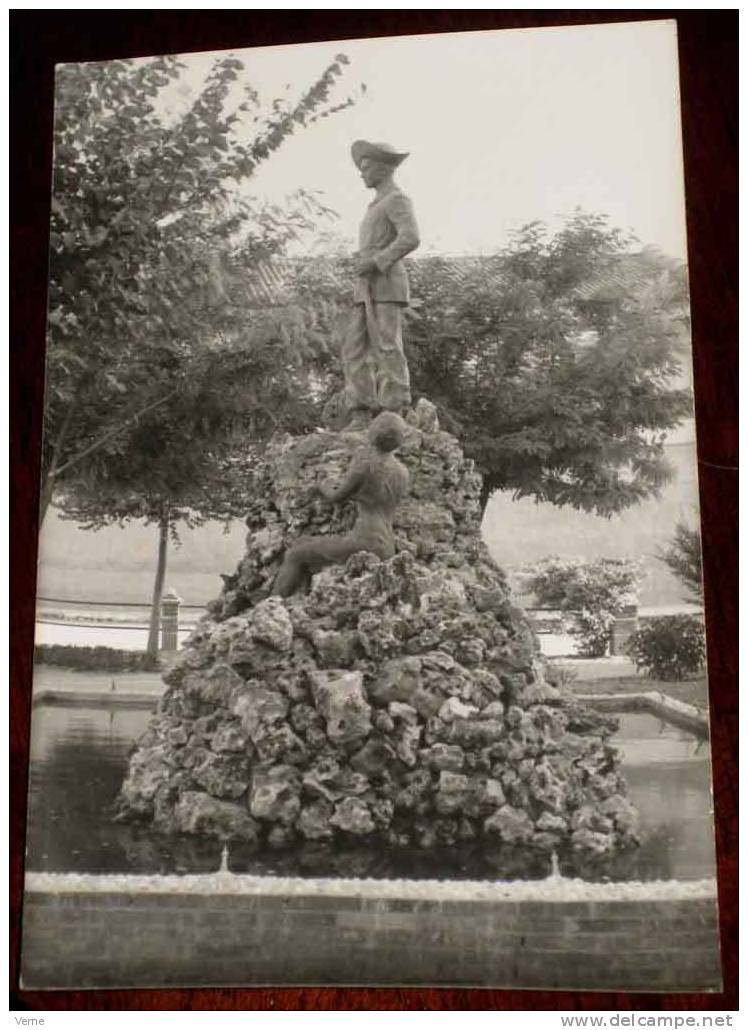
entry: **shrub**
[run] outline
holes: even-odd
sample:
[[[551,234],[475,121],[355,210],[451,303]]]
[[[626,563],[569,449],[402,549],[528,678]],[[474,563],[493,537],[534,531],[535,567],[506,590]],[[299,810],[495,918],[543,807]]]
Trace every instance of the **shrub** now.
[[[159,659],[143,651],[125,651],[103,646],[92,647],[69,645],[45,645],[39,644],[35,646],[34,657],[36,663],[68,668],[80,671],[107,671],[116,672],[157,671],[160,667]]]
[[[660,617],[643,626],[628,639],[627,651],[636,664],[637,671],[644,670],[650,678],[668,681],[675,681],[690,678],[703,669],[706,655],[703,623],[696,615],[673,615]]]
[[[549,558],[543,561],[532,572],[530,585],[539,606],[555,608],[574,614],[575,620],[569,631],[578,639],[578,652],[585,657],[600,657],[606,653],[616,613],[629,601],[641,575],[639,563],[628,559],[602,559],[590,562],[574,559]]]

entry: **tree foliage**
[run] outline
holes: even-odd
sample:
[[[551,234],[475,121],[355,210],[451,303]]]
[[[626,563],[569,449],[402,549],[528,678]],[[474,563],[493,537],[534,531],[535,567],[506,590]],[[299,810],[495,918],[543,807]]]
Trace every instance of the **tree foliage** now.
[[[525,497],[609,516],[656,494],[671,474],[664,456],[664,438],[690,411],[690,394],[676,385],[687,339],[687,290],[684,270],[652,257],[642,269],[645,287],[619,288],[585,297],[583,287],[620,275],[632,243],[602,218],[576,212],[554,236],[538,223],[524,227],[507,249],[488,259],[458,263],[437,259],[412,264],[413,293],[421,300],[409,327],[411,369],[415,386],[438,404],[463,440],[467,454],[475,459],[483,475],[486,495],[500,489]]]
[[[50,240],[49,322],[43,463],[43,511],[57,487],[71,491],[107,477],[114,491],[117,477],[103,471],[108,462],[147,441],[141,468],[151,480],[150,461],[170,430],[165,403],[208,430],[215,429],[216,410],[202,408],[206,376],[225,362],[232,371],[243,361],[242,382],[258,387],[244,399],[254,430],[275,422],[270,406],[299,387],[295,363],[288,360],[292,339],[280,326],[273,341],[284,349],[273,357],[274,384],[268,389],[270,367],[267,322],[226,298],[219,272],[223,262],[239,263],[246,273],[282,250],[296,233],[312,226],[323,208],[301,189],[282,211],[254,202],[237,188],[296,131],[352,102],[331,103],[330,95],[347,59],[341,54],[295,103],[274,102],[268,113],[244,75],[244,64],[234,57],[217,58],[196,96],[180,111],[174,108],[183,67],[174,57],[60,66],[56,88],[55,161]]]
[[[53,496],[64,514],[89,529],[137,518],[159,525],[159,559],[154,591],[149,651],[157,647],[158,614],[169,536],[176,538],[176,523],[239,515],[249,453],[276,429],[307,427],[318,392],[317,378],[329,357],[300,309],[289,306],[280,311],[255,311],[225,288],[232,269],[248,277],[327,211],[314,197],[300,189],[282,210],[258,203],[238,188],[296,131],[352,102],[333,103],[329,96],[347,61],[341,54],[295,103],[275,101],[266,112],[236,57],[217,58],[197,94],[179,110],[180,63],[174,58],[63,66],[58,74],[50,254],[49,324],[43,465],[42,516]]]
[[[703,604],[703,585],[701,539],[698,528],[692,528],[682,521],[676,525],[674,534],[667,547],[661,550],[658,556],[678,578],[686,588],[688,600]]]
[[[528,582],[539,606],[558,609],[574,616],[570,629],[579,642],[579,653],[587,657],[600,657],[606,654],[614,621],[623,606],[629,603],[641,576],[641,568],[637,562],[626,559],[603,559],[592,561],[572,559],[550,558],[538,564]]]

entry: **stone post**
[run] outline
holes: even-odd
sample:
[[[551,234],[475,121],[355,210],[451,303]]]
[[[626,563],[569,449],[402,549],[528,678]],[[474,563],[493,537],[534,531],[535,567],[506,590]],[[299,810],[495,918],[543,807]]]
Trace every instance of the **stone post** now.
[[[638,630],[638,600],[635,596],[626,599],[617,612],[611,631],[610,646],[610,656],[625,655],[627,643],[632,634]]]
[[[161,651],[174,652],[178,650],[178,638],[179,608],[181,600],[174,590],[170,589],[167,593],[162,596],[161,607]]]

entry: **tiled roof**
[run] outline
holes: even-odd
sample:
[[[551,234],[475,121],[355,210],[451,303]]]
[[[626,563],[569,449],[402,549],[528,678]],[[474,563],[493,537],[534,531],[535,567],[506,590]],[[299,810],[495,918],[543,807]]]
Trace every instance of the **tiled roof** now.
[[[662,275],[667,275],[679,268],[678,263],[654,250],[647,249],[638,253],[625,256],[619,259],[607,269],[576,288],[575,293],[580,300],[591,301],[619,300],[625,297],[633,297],[651,287],[654,281]]]
[[[273,261],[261,265],[255,268],[244,284],[248,301],[253,303],[276,304],[282,303],[288,298],[290,275],[293,266],[287,261]]]
[[[616,300],[637,295],[651,286],[654,280],[677,269],[678,263],[648,248],[640,253],[623,256],[607,269],[576,288],[574,292],[580,300],[589,301]],[[273,307],[285,305],[293,299],[293,282],[299,267],[309,260],[325,262],[325,258],[272,259],[254,266],[251,270],[228,274],[226,287],[235,303],[252,307]],[[423,257],[409,259],[416,264],[436,263],[449,266],[456,285],[472,276],[480,268],[497,288],[503,284],[504,276],[499,260],[492,256],[467,256]],[[327,259],[334,265],[336,259]]]

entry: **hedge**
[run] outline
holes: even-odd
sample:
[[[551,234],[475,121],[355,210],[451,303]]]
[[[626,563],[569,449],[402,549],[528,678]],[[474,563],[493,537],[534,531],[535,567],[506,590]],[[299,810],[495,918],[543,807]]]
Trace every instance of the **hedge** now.
[[[96,670],[114,672],[156,671],[161,668],[160,660],[144,651],[126,651],[103,646],[89,647],[83,646],[48,644],[37,644],[34,653],[35,663],[74,669],[80,671],[92,671]]]

